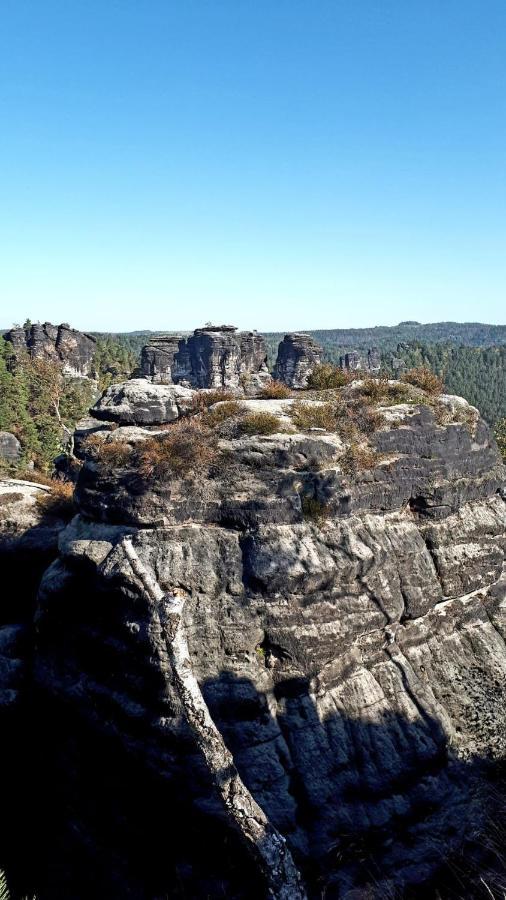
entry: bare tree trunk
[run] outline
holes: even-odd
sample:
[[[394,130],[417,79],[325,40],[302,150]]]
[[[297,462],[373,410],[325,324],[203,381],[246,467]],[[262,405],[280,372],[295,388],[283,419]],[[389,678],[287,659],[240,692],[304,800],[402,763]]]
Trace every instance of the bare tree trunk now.
[[[267,882],[270,897],[274,900],[305,900],[306,894],[285,839],[269,821],[240,778],[231,754],[227,748],[220,733],[212,719],[192,668],[182,617],[185,599],[173,593],[164,594],[158,583],[139,558],[132,543],[132,539],[128,537],[122,542],[132,570],[153,603],[159,619],[177,690],[187,719],[192,729],[228,813],[256,860]]]

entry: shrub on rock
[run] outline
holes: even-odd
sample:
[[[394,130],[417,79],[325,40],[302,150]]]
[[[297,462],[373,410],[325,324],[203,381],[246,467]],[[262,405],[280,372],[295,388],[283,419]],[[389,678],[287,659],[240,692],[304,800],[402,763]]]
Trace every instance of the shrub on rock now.
[[[241,419],[239,427],[242,434],[251,435],[269,435],[278,433],[284,429],[278,417],[271,413],[267,412],[255,412],[246,415]]]
[[[218,452],[217,442],[213,432],[196,419],[189,419],[176,422],[168,431],[145,441],[135,453],[137,468],[145,478],[162,478],[172,475],[183,477],[199,473],[205,477]]]
[[[442,393],[443,389],[443,380],[426,367],[421,366],[411,369],[402,376],[402,381],[421,389],[432,396],[436,396]]]
[[[288,386],[279,381],[273,380],[263,388],[261,392],[261,399],[288,399],[291,395],[292,392]]]

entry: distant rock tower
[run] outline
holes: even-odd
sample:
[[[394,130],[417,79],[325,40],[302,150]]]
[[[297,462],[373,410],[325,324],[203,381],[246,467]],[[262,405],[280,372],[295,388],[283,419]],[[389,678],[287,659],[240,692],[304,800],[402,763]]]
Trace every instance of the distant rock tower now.
[[[309,377],[315,368],[321,363],[323,351],[321,347],[310,335],[302,333],[290,333],[285,335],[278,348],[278,353],[273,375],[275,379],[294,389],[302,389],[307,387]]]

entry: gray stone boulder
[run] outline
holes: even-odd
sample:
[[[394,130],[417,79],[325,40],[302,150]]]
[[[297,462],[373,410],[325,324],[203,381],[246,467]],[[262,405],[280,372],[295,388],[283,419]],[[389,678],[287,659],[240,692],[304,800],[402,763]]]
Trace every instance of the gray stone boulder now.
[[[279,345],[277,358],[273,374],[275,379],[295,389],[303,389],[307,387],[309,377],[318,364],[322,363],[322,348],[310,335],[299,333],[291,333],[286,335]]]
[[[9,432],[0,431],[0,459],[9,462],[17,462],[21,455],[21,445],[15,435]]]
[[[190,411],[195,391],[178,385],[155,384],[143,378],[130,380],[119,384],[110,385],[92,409],[91,414],[95,419],[109,421],[124,425],[157,425],[171,422]]]

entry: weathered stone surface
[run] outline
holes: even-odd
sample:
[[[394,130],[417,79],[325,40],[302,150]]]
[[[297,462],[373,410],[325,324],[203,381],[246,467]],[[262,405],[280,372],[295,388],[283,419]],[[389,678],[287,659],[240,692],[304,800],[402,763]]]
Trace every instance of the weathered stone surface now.
[[[232,326],[208,326],[197,330],[188,338],[169,337],[155,338],[143,349],[141,359],[141,371],[144,376],[160,378],[168,382],[183,383],[196,388],[239,388],[244,380],[251,392],[256,388],[255,379],[261,383],[269,380],[266,349],[263,337],[256,332],[239,332]]]
[[[506,754],[506,504],[498,492],[505,474],[487,426],[453,421],[439,425],[430,407],[407,405],[384,409],[385,423],[370,439],[378,453],[375,466],[350,474],[341,461],[346,446],[336,433],[294,431],[291,416],[293,401],[242,400],[245,409],[273,411],[282,418],[286,433],[221,438],[221,463],[205,473],[143,481],[133,467],[106,471],[87,452],[77,491],[80,513],[59,537],[59,555],[43,576],[37,608],[33,684],[41,726],[35,768],[36,793],[45,823],[34,842],[41,861],[35,882],[41,897],[129,896],[138,900],[175,893],[202,900],[206,897],[265,898],[268,892],[231,824],[189,721],[157,607],[131,562],[132,550],[162,599],[180,595],[192,670],[242,781],[274,827],[285,837],[311,899],[395,896],[480,896],[480,885],[502,875],[488,845],[487,820],[500,821],[503,800],[497,774]],[[138,426],[103,432],[103,439],[136,442],[151,433]],[[453,893],[439,888],[454,854],[459,861],[459,883]],[[5,647],[15,646],[15,634],[7,634]],[[458,413],[456,399],[441,402]],[[316,518],[303,500],[316,502]],[[8,677],[15,680],[16,668],[7,663]]]
[[[93,336],[71,328],[65,324],[55,326],[50,323],[32,325],[25,329],[20,328],[12,329],[4,335],[5,339],[11,343],[15,352],[28,352],[32,357],[49,359],[63,364],[65,374],[86,377],[92,375],[92,362],[96,347],[96,340]]]
[[[15,462],[21,457],[21,445],[15,435],[9,432],[0,431],[0,458],[9,462]]]
[[[129,425],[153,425],[167,423],[175,420],[191,409],[194,394],[192,390],[176,385],[169,385],[153,383],[144,379],[132,379],[128,381],[112,385],[104,392],[91,411],[92,415],[95,419],[109,421]]]
[[[273,374],[274,378],[294,389],[307,388],[308,379],[315,367],[321,363],[322,357],[322,349],[313,338],[308,335],[299,333],[292,333],[286,335],[279,345],[277,358]]]

